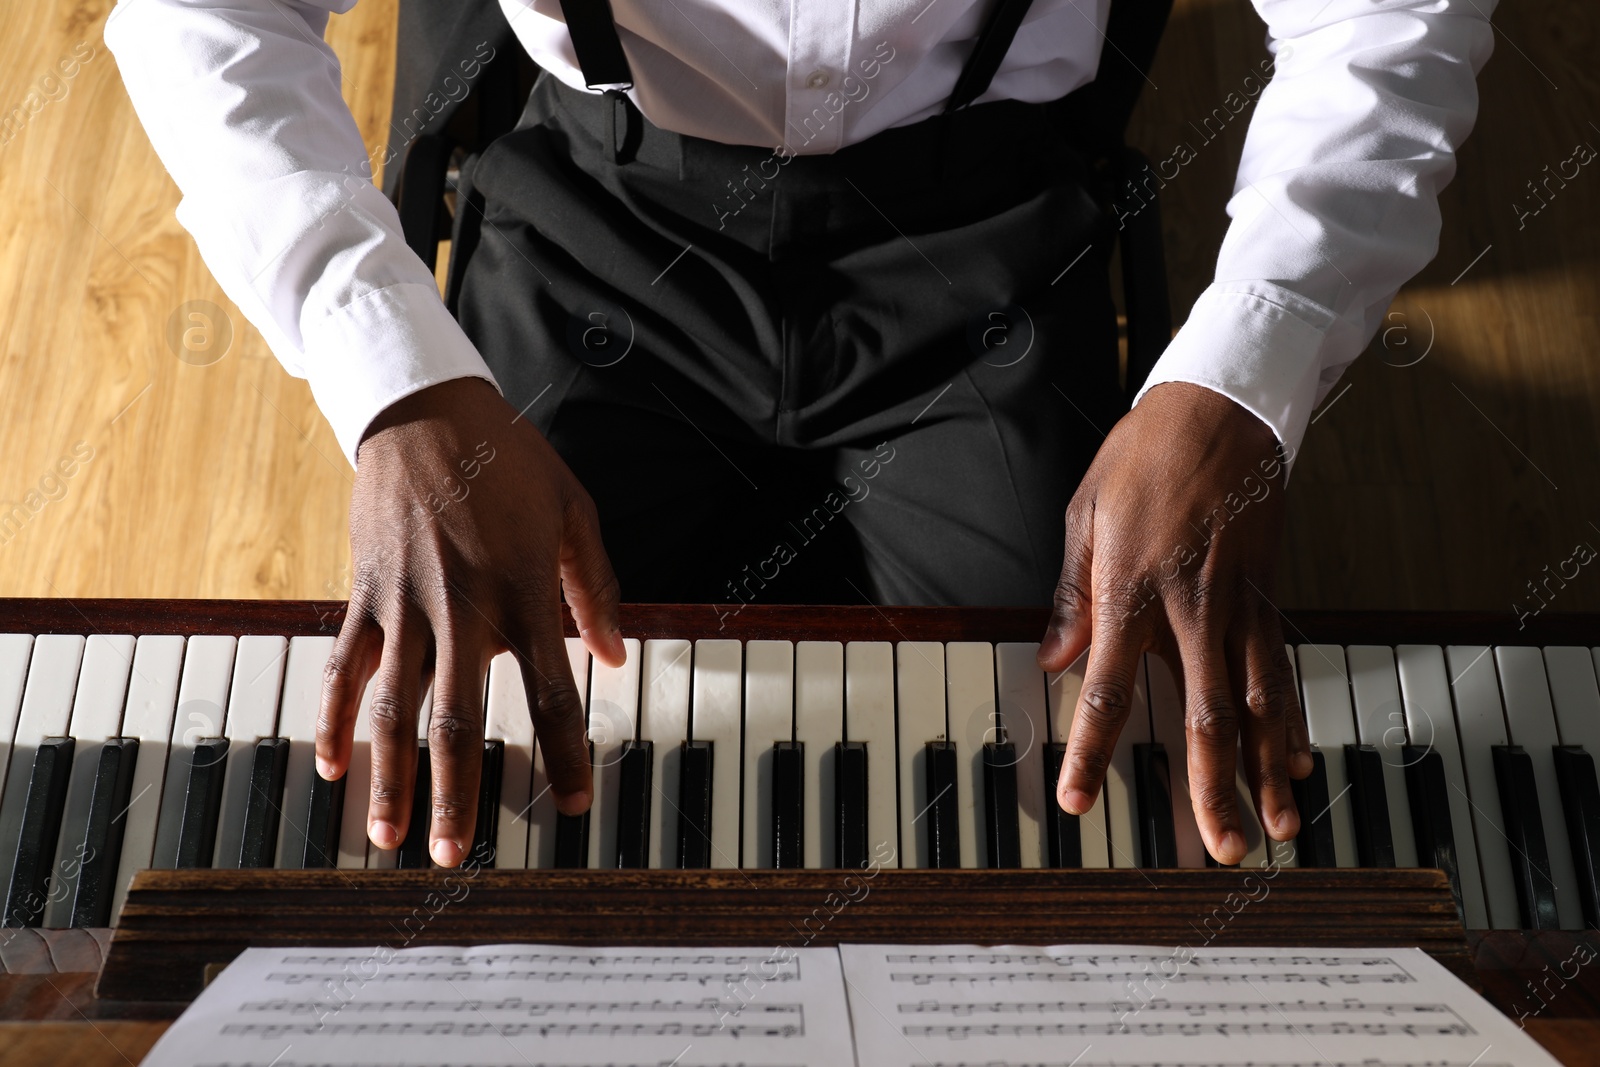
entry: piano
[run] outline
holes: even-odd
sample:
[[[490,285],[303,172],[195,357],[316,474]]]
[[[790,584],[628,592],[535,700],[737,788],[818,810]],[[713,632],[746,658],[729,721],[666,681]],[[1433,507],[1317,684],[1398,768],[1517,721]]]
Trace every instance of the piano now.
[[[335,784],[316,775],[312,751],[322,671],[343,613],[335,603],[0,600],[0,967],[14,975],[98,971],[103,1002],[181,1001],[243,945],[384,938],[427,887],[471,884],[462,906],[442,911],[422,942],[537,940],[588,942],[623,936],[701,944],[763,936],[791,906],[807,911],[849,871],[872,880],[872,896],[833,919],[827,938],[1168,941],[1215,909],[1220,888],[1271,881],[1268,902],[1236,914],[1258,943],[1421,943],[1511,1007],[1525,975],[1591,941],[1600,922],[1600,617],[1544,616],[1520,631],[1511,615],[1290,614],[1284,626],[1314,749],[1315,774],[1294,786],[1303,826],[1296,841],[1273,845],[1255,824],[1241,772],[1238,788],[1250,852],[1238,871],[1218,870],[1203,850],[1190,805],[1179,689],[1164,662],[1148,657],[1098,805],[1081,818],[1060,811],[1053,790],[1082,677],[1081,665],[1048,677],[1033,659],[1047,613],[1033,609],[747,607],[732,617],[706,605],[626,607],[627,665],[607,669],[568,637],[569,664],[584,697],[597,791],[587,816],[559,816],[551,800],[515,659],[497,657],[484,680],[485,731],[478,825],[468,870],[441,872],[427,858],[425,791],[398,850],[377,850],[364,834],[371,745],[363,705],[350,772]],[[1600,1015],[1600,987],[1571,980],[1563,1015]],[[426,703],[419,729],[419,775],[427,774]]]

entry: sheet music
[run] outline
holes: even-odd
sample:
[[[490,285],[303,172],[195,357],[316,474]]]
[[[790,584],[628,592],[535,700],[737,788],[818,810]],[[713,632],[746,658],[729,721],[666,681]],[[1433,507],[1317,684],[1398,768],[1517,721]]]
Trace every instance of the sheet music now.
[[[1193,1067],[1268,1063],[1288,1067],[1555,1067],[1556,1061],[1504,1016],[1419,949],[1168,949],[1122,946],[999,947],[841,945],[859,1063],[877,1067],[1011,1067]]]
[[[624,949],[505,945],[474,948],[348,949],[250,949],[211,984],[151,1051],[144,1067],[529,1067],[599,1065],[614,1067],[710,1067],[714,1065],[850,1065],[855,1063],[838,955],[834,949]]]

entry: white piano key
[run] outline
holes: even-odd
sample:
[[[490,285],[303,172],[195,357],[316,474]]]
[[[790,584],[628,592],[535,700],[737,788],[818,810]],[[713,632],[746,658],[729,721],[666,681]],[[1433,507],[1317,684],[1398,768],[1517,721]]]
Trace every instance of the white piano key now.
[[[0,790],[3,790],[17,726],[18,718],[34,640],[32,634],[0,634]]]
[[[529,785],[530,797],[526,804],[527,832],[527,867],[550,868],[554,866],[557,811],[546,768],[544,754],[538,743],[537,729],[533,733],[534,745],[531,778]],[[565,647],[569,666],[586,724],[592,659],[580,638],[565,638]],[[525,691],[521,702],[527,707]]]
[[[41,635],[35,640],[14,739],[13,751],[0,810],[0,892],[5,892],[11,883],[35,755],[43,738],[67,735],[86,638],[79,635]]]
[[[367,827],[370,804],[372,773],[370,709],[376,676],[368,682],[359,705],[353,728],[350,759],[344,778],[345,782],[338,851],[334,866],[340,869],[365,869],[367,861],[369,842]]]
[[[928,836],[926,743],[947,740],[946,712],[945,647],[937,642],[902,641],[896,645],[897,745],[899,762],[901,866],[909,868],[926,868],[932,863]]]
[[[1593,758],[1600,759],[1600,688],[1597,684],[1595,664],[1588,648],[1571,646],[1551,646],[1543,650],[1546,669],[1554,711],[1562,744],[1582,746]]]
[[[1354,867],[1359,865],[1344,746],[1355,743],[1357,737],[1344,651],[1340,645],[1303,644],[1297,650],[1301,689],[1305,703],[1310,743],[1321,751],[1326,766],[1327,787],[1337,867]],[[1309,813],[1308,818],[1316,818],[1319,813]]]
[[[1047,692],[1051,742],[1064,745],[1069,742],[1072,724],[1084,680],[1088,653],[1085,652],[1063,671],[1047,677]],[[1110,841],[1107,828],[1106,793],[1103,787],[1090,810],[1079,817],[1081,858],[1083,868],[1106,868],[1111,866]],[[1051,783],[1050,803],[1055,804],[1055,783]]]
[[[804,744],[804,791],[803,865],[809,869],[835,866],[837,827],[835,816],[835,746],[844,738],[844,656],[842,643],[829,641],[801,641],[795,647],[794,739]]]
[[[1113,867],[1136,867],[1142,864],[1142,837],[1135,807],[1137,793],[1135,775],[1134,744],[1150,742],[1151,738],[1148,686],[1144,660],[1141,656],[1136,670],[1130,700],[1130,712],[1116,742],[1106,776],[1105,791],[1108,836],[1110,845],[1110,862]]]
[[[675,868],[678,862],[679,794],[682,744],[688,739],[693,668],[692,646],[688,640],[648,640],[643,646],[639,739],[652,742],[652,790],[648,866],[652,868]]]
[[[494,657],[490,664],[486,697],[486,739],[499,739],[504,743],[501,787],[495,847],[495,865],[497,869],[516,869],[528,866],[528,851],[534,732],[519,662],[516,653],[504,652]]]
[[[1413,745],[1430,747],[1440,755],[1448,785],[1452,836],[1456,852],[1467,929],[1488,929],[1489,919],[1474,830],[1473,813],[1469,797],[1444,657],[1438,646],[1402,645],[1395,649],[1408,735]]]
[[[1286,842],[1274,842],[1270,844],[1270,852],[1277,864],[1284,867],[1298,867],[1296,843],[1293,839]],[[1304,715],[1298,668],[1293,646],[1286,643],[1285,650],[1293,678],[1294,691],[1299,704],[1299,710],[1291,710],[1290,714]],[[1299,812],[1302,822],[1309,817],[1308,813]]]
[[[1164,746],[1169,766],[1178,867],[1205,868],[1207,854],[1194,812],[1187,761],[1186,716],[1179,685],[1165,661],[1155,654],[1146,654],[1145,659],[1150,698],[1152,739]]]
[[[711,867],[723,869],[739,868],[741,841],[741,787],[742,675],[743,647],[738,640],[722,639],[697,639],[694,649],[691,738],[712,743]]]
[[[986,815],[984,803],[983,746],[999,740],[999,718],[996,696],[993,646],[985,642],[951,642],[946,645],[946,712],[948,736],[957,746],[958,829],[960,845],[960,860],[962,868],[981,868],[990,866],[985,829]]]
[[[225,731],[229,741],[222,807],[218,822],[213,867],[236,869],[239,863],[254,752],[258,740],[276,736],[278,707],[288,643],[282,636],[250,635],[239,637]]]
[[[1397,677],[1393,650],[1387,646],[1353,645],[1347,648],[1346,654],[1360,743],[1377,747],[1382,762],[1390,828],[1396,866],[1406,868],[1418,866],[1418,859],[1405,776],[1404,747],[1408,740],[1404,710]]]
[[[1046,781],[1044,752],[1048,737],[1048,711],[1045,672],[1037,665],[1038,642],[1000,643],[995,646],[996,681],[1000,716],[1007,738],[1013,745],[1017,760],[1018,811],[1021,866],[1025,869],[1040,868],[1048,863],[1047,817],[1054,803],[1054,783]]]
[[[612,668],[597,662],[592,664],[588,708],[588,735],[593,744],[595,786],[591,811],[588,864],[589,868],[616,868],[617,807],[623,743],[637,738],[640,674],[642,650],[639,639],[624,639],[626,659],[622,667]]]
[[[793,739],[794,646],[790,641],[752,640],[746,645],[743,750],[743,828],[741,848],[741,867],[770,868],[774,866],[772,830],[772,788],[773,744]]]
[[[51,874],[43,925],[48,928],[69,928],[81,866],[88,858],[84,845],[94,781],[104,743],[119,733],[136,640],[132,635],[92,635],[86,641],[68,734],[75,739],[74,754]]]
[[[115,923],[135,871],[151,867],[163,784],[165,779],[185,647],[182,636],[139,636],[136,645],[120,735],[139,739],[139,746],[130,793],[111,914]]]
[[[176,863],[179,836],[193,750],[198,740],[223,736],[226,718],[225,713],[237,642],[235,637],[223,635],[202,635],[189,638],[187,644],[171,736],[151,867],[170,870]]]
[[[1509,742],[1525,749],[1533,764],[1541,817],[1560,923],[1563,929],[1582,929],[1584,924],[1577,880],[1554,763],[1553,747],[1561,743],[1540,648],[1525,646],[1500,646],[1493,650],[1504,696]]]
[[[895,725],[893,646],[887,642],[849,642],[845,647],[846,740],[866,743],[868,778],[867,844],[869,860],[883,867],[898,867],[900,846]]]
[[[290,745],[285,774],[275,865],[280,868],[303,868],[311,791],[316,778],[315,755],[316,727],[320,709],[325,665],[333,650],[335,638],[326,636],[298,636],[289,641],[283,682],[277,735],[288,740]],[[140,763],[144,759],[141,742]]]
[[[1486,646],[1448,646],[1446,654],[1455,706],[1457,725],[1490,925],[1499,929],[1517,929],[1520,925],[1520,914],[1512,875],[1509,845],[1493,761],[1492,746],[1507,744],[1507,738],[1493,656]]]

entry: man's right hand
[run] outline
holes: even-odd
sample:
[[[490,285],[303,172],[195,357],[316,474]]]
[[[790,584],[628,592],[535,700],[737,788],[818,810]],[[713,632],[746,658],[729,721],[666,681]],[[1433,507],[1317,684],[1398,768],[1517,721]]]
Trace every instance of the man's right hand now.
[[[588,650],[603,663],[619,667],[626,657],[618,626],[618,584],[601,542],[596,512],[588,495],[548,442],[481,378],[443,382],[407,397],[382,412],[361,444],[350,515],[353,578],[348,613],[327,666],[317,733],[317,767],[323,778],[339,778],[349,768],[355,719],[368,681],[376,674],[370,707],[372,771],[368,834],[379,848],[396,848],[407,833],[415,784],[417,713],[431,678],[434,690],[428,737],[432,768],[430,854],[439,866],[455,867],[468,855],[474,836],[484,726],[483,681],[492,657],[509,649],[518,659],[556,805],[565,814],[579,814],[589,807],[592,784],[582,700],[573,680],[562,635],[562,590]]]

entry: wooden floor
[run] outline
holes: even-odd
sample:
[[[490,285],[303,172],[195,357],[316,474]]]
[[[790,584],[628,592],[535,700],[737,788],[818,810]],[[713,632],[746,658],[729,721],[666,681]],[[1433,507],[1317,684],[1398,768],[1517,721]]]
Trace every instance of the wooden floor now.
[[[0,512],[24,504],[22,528],[0,527],[0,596],[343,597],[349,580],[345,512],[352,474],[302,383],[288,377],[213,281],[173,214],[178,195],[140,130],[101,35],[111,0],[6,4],[0,23],[0,120],[18,106],[21,122],[0,128],[0,489]],[[1290,528],[1277,599],[1286,607],[1505,609],[1585,544],[1600,545],[1600,366],[1595,343],[1600,277],[1600,169],[1585,169],[1521,230],[1514,210],[1528,182],[1570,156],[1578,142],[1600,145],[1600,84],[1592,57],[1600,10],[1580,0],[1501,5],[1495,54],[1481,80],[1481,118],[1444,200],[1444,232],[1437,261],[1398,296],[1384,338],[1347,376],[1311,428],[1292,484]],[[1180,0],[1133,131],[1136,143],[1159,159],[1264,56],[1262,28],[1247,0]],[[1206,282],[1226,220],[1222,213],[1244,131],[1239,122],[1170,185],[1163,202],[1177,319]],[[383,142],[391,85],[394,5],[372,1],[333,19],[329,37],[344,62],[344,87],[371,150]],[[232,342],[214,363],[176,358],[167,334],[197,300],[221,307]],[[1549,610],[1600,610],[1600,566],[1586,567],[1553,597]],[[58,61],[77,59],[72,79],[48,80]]]

